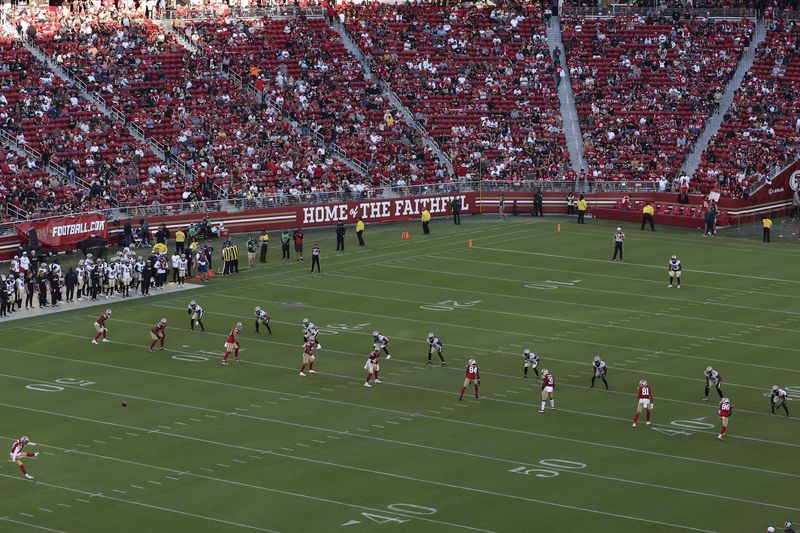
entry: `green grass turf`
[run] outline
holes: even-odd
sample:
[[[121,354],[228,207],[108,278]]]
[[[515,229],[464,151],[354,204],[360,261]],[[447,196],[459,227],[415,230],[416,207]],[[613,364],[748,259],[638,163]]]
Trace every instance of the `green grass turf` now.
[[[4,365],[0,375],[3,442],[27,433],[46,455],[25,462],[38,483],[25,482],[9,461],[0,466],[0,516],[12,520],[0,529],[73,531],[416,531],[755,531],[800,517],[796,494],[800,429],[796,418],[768,417],[767,390],[775,383],[799,393],[797,244],[789,239],[766,246],[754,238],[703,238],[696,232],[663,229],[653,234],[628,225],[625,262],[610,262],[614,223],[514,217],[503,223],[489,217],[465,217],[463,226],[435,220],[431,235],[422,237],[418,224],[370,226],[365,250],[348,234],[348,252],[336,255],[332,230],[308,233],[306,241],[321,240],[324,275],[308,275],[309,263],[281,262],[273,244],[269,264],[194,290],[123,303],[111,300],[110,344],[91,346],[92,321],[105,305],[1,324]],[[538,414],[539,387],[534,379],[522,379],[522,347],[532,348],[556,377],[556,410]],[[703,371],[710,363],[724,375],[724,390],[735,405],[727,442],[718,441],[717,397],[703,403]],[[382,360],[382,384],[364,389],[364,363],[376,328],[391,338],[392,360]],[[306,316],[322,328],[315,376],[299,377],[301,321]],[[654,426],[631,428],[636,383],[648,378],[655,393]],[[236,321],[244,322],[242,364],[223,368],[217,362],[226,335]],[[482,399],[456,401],[468,357],[482,365]],[[598,353],[608,362],[611,391],[588,388],[590,361]],[[168,317],[167,352],[147,353],[148,327],[162,316]],[[427,331],[442,338],[449,367],[425,366]],[[189,332],[186,305],[194,297],[205,308],[208,333]],[[683,289],[667,289],[667,258],[677,252],[685,265]],[[271,312],[274,335],[254,334],[252,311],[257,304]]]

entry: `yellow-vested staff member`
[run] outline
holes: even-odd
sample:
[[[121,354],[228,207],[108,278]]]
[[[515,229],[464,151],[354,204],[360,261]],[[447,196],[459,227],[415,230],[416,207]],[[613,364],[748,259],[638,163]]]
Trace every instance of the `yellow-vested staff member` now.
[[[262,230],[258,240],[260,244],[260,263],[267,263],[267,255],[269,240],[269,236],[266,231],[267,230]]]
[[[363,235],[365,228],[365,224],[362,218],[360,216],[356,224],[356,234],[359,242],[359,246],[365,246]]]
[[[421,218],[423,230],[423,234],[429,234],[430,232],[429,227],[429,223],[431,219],[431,213],[426,209],[424,209],[421,214]]]
[[[585,198],[583,194],[581,194],[576,204],[578,212],[578,224],[585,224],[584,217],[586,213],[588,206],[588,202]]]
[[[185,253],[185,246],[186,234],[181,230],[183,229],[178,229],[175,234],[176,252],[179,255]]]
[[[645,230],[645,225],[649,222],[650,227],[651,231],[655,231],[654,226],[654,219],[653,221],[654,209],[653,207],[648,201],[642,210],[643,217],[642,220],[641,230]]]
[[[762,220],[763,230],[763,242],[771,242],[770,239],[771,229],[773,224],[770,218],[767,217]]]
[[[163,243],[157,243],[153,246],[152,251],[158,254],[163,254],[167,253],[167,246]]]

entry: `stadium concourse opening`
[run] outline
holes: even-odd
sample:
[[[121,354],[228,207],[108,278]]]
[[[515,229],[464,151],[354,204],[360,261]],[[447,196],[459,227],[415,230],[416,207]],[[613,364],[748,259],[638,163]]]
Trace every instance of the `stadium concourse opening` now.
[[[0,261],[0,350],[10,363],[0,375],[0,398],[10,462],[0,472],[5,528],[75,531],[465,531],[794,531],[798,428],[793,401],[800,394],[797,331],[800,146],[800,10],[793,0],[662,2],[659,6],[544,2],[206,2],[78,0],[51,6],[5,4],[0,11]]]

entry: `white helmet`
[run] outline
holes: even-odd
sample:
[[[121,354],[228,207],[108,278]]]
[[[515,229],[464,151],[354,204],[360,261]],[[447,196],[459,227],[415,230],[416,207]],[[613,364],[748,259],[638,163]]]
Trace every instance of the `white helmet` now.
[[[729,399],[726,397],[724,397],[720,400],[724,403],[729,403]]]
[[[195,306],[197,305],[195,300],[191,300],[190,302],[190,306]]]
[[[167,323],[167,319],[164,317],[162,317],[160,321],[160,323],[165,324]]]
[[[596,355],[593,360],[595,362],[599,362],[601,359],[599,355]]]
[[[305,318],[304,318],[302,322],[304,326],[308,326],[310,322],[309,319]]]
[[[526,356],[530,355],[531,351],[530,350],[526,348],[525,350],[524,348],[523,355]]]
[[[713,371],[713,370],[712,366],[708,366],[705,371],[707,373],[709,373]]]
[[[429,332],[427,336],[428,341],[429,340],[431,340],[435,337],[434,336],[433,332]]]
[[[676,255],[672,255],[671,259],[674,260],[678,259],[677,258],[677,256]]]
[[[476,363],[476,360],[474,359],[469,359],[468,364],[472,365]]]
[[[621,227],[617,227],[616,230],[616,231],[620,232],[618,231],[621,231]]]
[[[106,311],[106,315],[109,316],[113,315],[112,314],[112,310],[111,309],[107,309]]]
[[[377,337],[379,336],[379,332],[377,331],[373,331],[373,334],[372,332],[373,337]]]

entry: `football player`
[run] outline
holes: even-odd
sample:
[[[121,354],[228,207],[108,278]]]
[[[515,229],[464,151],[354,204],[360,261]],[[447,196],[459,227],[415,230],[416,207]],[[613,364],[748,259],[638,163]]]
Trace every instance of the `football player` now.
[[[30,439],[26,436],[22,436],[13,443],[10,453],[10,457],[11,461],[18,465],[22,473],[26,479],[34,480],[33,476],[28,474],[21,458],[24,457],[30,457],[34,458],[38,457],[39,452],[27,452],[23,451],[24,447],[28,445],[32,446],[36,446],[36,443],[30,442]]]
[[[179,287],[184,285],[187,272],[188,265],[188,261],[185,254],[181,254],[178,263],[178,275],[177,279]]]
[[[432,332],[428,332],[427,341],[429,345],[429,350],[427,356],[427,365],[432,365],[432,355],[435,350],[440,359],[442,368],[446,366],[445,360],[443,356],[443,346],[439,338],[435,336]]]
[[[523,370],[524,374],[523,377],[526,378],[528,377],[528,370],[530,366],[533,370],[536,375],[537,380],[541,379],[540,378],[538,369],[539,359],[537,355],[528,349],[524,349],[523,354],[524,361]]]
[[[260,307],[255,307],[255,325],[256,333],[259,333],[259,325],[264,325],[267,329],[269,337],[272,335],[270,324],[270,318],[269,314]]]
[[[637,390],[637,399],[638,397],[637,411],[634,418],[632,426],[636,428],[640,414],[644,408],[646,411],[646,424],[651,426],[651,411],[654,405],[653,402],[653,396],[652,389],[646,380],[640,380]]]
[[[317,338],[319,331],[315,324],[308,319],[304,317],[303,322],[304,335],[303,340],[304,344],[310,340],[314,341],[316,349],[322,349],[321,344],[317,340]]]
[[[669,279],[668,288],[672,288],[674,281],[679,289],[681,285],[681,276],[682,268],[680,260],[678,259],[676,255],[673,255],[668,263],[668,267]]]
[[[187,312],[190,316],[190,329],[194,330],[195,325],[199,325],[201,329],[201,333],[206,331],[202,322],[203,308],[197,304],[196,300],[191,300],[190,304],[188,305]]]
[[[375,383],[381,383],[379,376],[379,361],[380,351],[377,349],[373,349],[370,354],[368,359],[364,367],[368,372],[364,385],[366,387],[371,387],[369,382],[371,377],[374,375],[374,379]]]
[[[607,366],[605,362],[598,355],[594,357],[592,364],[592,369],[591,388],[594,387],[596,378],[601,378],[607,391],[609,388],[606,377],[607,373]]]
[[[154,352],[153,348],[155,347],[156,343],[160,341],[160,350],[163,351],[165,350],[164,346],[165,338],[165,330],[167,326],[167,318],[163,318],[150,329],[150,333],[152,341],[148,350],[150,352]]]
[[[300,370],[299,375],[304,377],[306,376],[305,371],[307,365],[309,369],[309,373],[317,373],[313,370],[313,366],[315,358],[313,354],[313,350],[315,349],[315,343],[313,340],[309,340],[303,345],[302,364]]]
[[[703,401],[708,401],[708,397],[710,389],[711,384],[713,384],[721,400],[724,396],[721,388],[721,383],[722,379],[720,374],[709,365],[704,372],[705,380],[705,386],[704,397]]]
[[[380,351],[382,350],[386,355],[387,360],[391,358],[391,356],[388,350],[389,339],[384,335],[378,331],[373,331],[374,349]]]
[[[554,404],[554,393],[555,383],[553,375],[546,369],[543,369],[542,374],[542,398],[539,413],[544,413],[545,409],[546,401],[549,400],[551,410],[555,409]]]
[[[463,396],[468,386],[473,384],[475,391],[475,395],[476,399],[479,399],[480,374],[479,367],[475,359],[470,359],[465,368],[465,379],[460,394],[459,401],[463,401]]]
[[[238,336],[243,326],[241,322],[238,322],[229,334],[229,335],[224,346],[226,350],[226,352],[220,364],[227,365],[227,361],[232,351],[234,353],[234,361],[238,363],[240,360],[239,355],[240,345],[238,341]]]
[[[107,338],[107,329],[105,325],[107,320],[111,317],[112,313],[112,309],[108,309],[98,317],[94,324],[96,331],[96,335],[92,341],[91,340],[92,344],[98,344],[98,340],[102,335],[102,342],[109,342]]]
[[[718,436],[719,439],[722,440],[726,437],[727,433],[727,427],[729,418],[732,414],[732,404],[728,398],[723,397],[719,405],[719,415],[721,419],[721,430]]]
[[[774,385],[771,390],[771,415],[774,415],[776,408],[783,408],[785,412],[787,417],[790,415],[787,404],[787,400],[788,394],[784,389],[780,388],[776,385]]]

